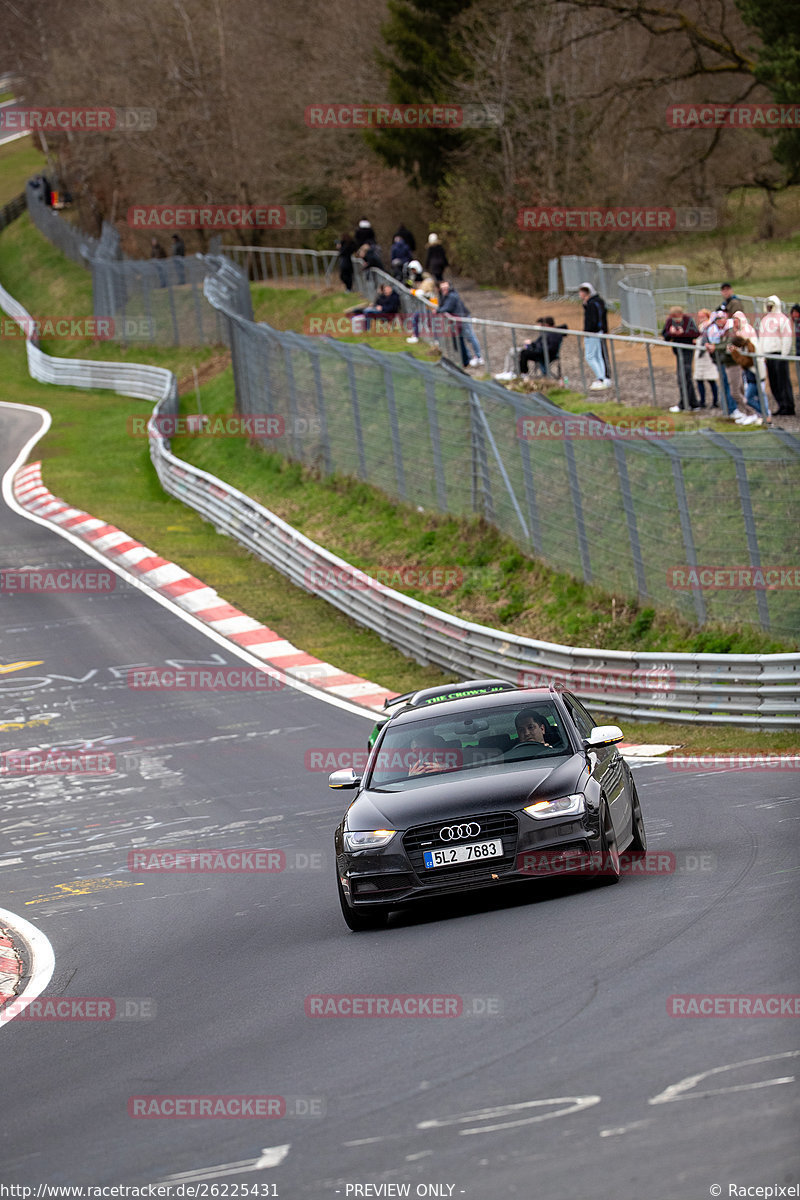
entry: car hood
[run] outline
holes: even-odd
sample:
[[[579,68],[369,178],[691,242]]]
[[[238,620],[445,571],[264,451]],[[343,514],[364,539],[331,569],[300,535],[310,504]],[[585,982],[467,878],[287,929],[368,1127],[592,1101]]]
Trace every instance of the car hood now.
[[[491,773],[484,771],[463,771],[435,780],[428,777],[397,790],[364,790],[354,800],[347,813],[347,828],[352,829],[392,828],[404,830],[416,825],[489,811],[519,810],[536,799],[547,799],[581,790],[586,776],[586,761],[583,755],[575,754],[554,760],[550,765],[522,766],[516,764]]]

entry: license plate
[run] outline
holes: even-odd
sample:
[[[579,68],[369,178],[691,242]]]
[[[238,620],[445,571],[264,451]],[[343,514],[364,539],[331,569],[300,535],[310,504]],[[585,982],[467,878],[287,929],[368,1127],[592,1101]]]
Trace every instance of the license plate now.
[[[425,868],[436,868],[459,863],[479,861],[502,856],[503,852],[502,840],[497,839],[488,841],[449,847],[423,852]]]

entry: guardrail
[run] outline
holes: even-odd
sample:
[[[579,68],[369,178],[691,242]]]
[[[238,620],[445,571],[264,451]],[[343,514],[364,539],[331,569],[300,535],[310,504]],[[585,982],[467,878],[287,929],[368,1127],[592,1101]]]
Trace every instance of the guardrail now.
[[[176,457],[158,426],[158,416],[176,417],[178,410],[177,381],[171,371],[135,364],[49,358],[28,339],[28,362],[36,379],[85,388],[110,387],[122,394],[156,401],[148,426],[150,454],[162,487],[305,590],[319,595],[413,659],[464,676],[493,675],[531,687],[551,680],[569,688],[597,711],[635,718],[761,727],[800,727],[800,654],[750,655],[648,653],[573,648],[522,637],[463,620],[386,587],[307,538],[238,489]],[[28,313],[0,285],[0,308],[13,318],[30,322]],[[212,276],[206,286],[210,303],[223,304],[226,288],[224,274],[215,286]]]

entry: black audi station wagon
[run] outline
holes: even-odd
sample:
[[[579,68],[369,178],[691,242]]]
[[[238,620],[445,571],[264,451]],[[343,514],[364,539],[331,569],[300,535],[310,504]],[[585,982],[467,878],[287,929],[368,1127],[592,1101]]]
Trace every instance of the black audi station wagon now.
[[[332,773],[329,786],[358,790],[335,834],[338,892],[345,921],[353,931],[381,928],[392,909],[427,901],[428,912],[438,898],[476,889],[582,871],[595,875],[600,884],[619,880],[621,852],[644,853],[646,841],[640,805],[631,771],[615,746],[624,736],[617,726],[599,726],[573,694],[540,688],[469,697],[399,713],[381,729],[362,776],[349,769]]]

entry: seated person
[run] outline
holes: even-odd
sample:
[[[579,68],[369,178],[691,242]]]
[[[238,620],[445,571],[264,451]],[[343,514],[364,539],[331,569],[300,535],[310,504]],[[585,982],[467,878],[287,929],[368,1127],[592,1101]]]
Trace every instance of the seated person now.
[[[448,769],[448,765],[445,753],[446,749],[446,744],[442,738],[430,733],[421,732],[412,736],[410,746],[411,750],[418,752],[418,758],[409,766],[409,777],[438,772]]]
[[[539,337],[534,341],[526,340],[520,353],[519,362],[519,373],[525,376],[528,372],[528,365],[532,361],[538,364],[545,370],[545,353],[543,339],[546,339],[547,355],[547,364],[553,364],[558,358],[561,343],[566,334],[557,332],[554,319],[551,315],[537,319],[536,324],[549,326],[554,332],[547,332]]]
[[[541,747],[545,749],[553,749],[550,739],[551,730],[544,716],[533,708],[525,708],[515,717],[515,725],[518,737],[518,741],[512,745],[506,756],[521,757],[526,757],[529,752],[526,748]],[[524,754],[518,753],[524,746],[526,750]]]
[[[369,330],[369,321],[371,317],[388,319],[398,314],[400,310],[400,296],[390,284],[383,284],[380,288],[376,298],[372,305],[355,307],[346,310],[346,315],[363,315],[366,319],[366,329]]]

